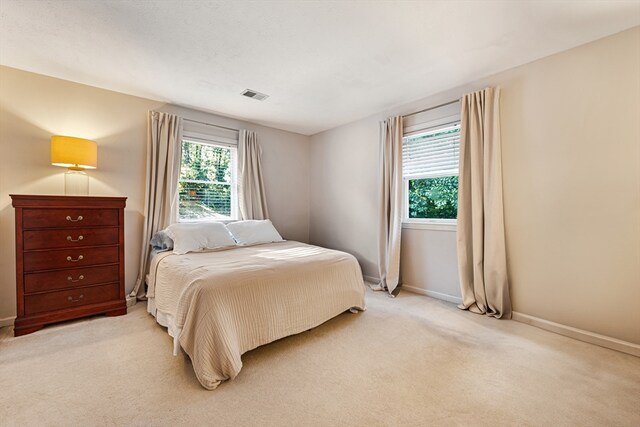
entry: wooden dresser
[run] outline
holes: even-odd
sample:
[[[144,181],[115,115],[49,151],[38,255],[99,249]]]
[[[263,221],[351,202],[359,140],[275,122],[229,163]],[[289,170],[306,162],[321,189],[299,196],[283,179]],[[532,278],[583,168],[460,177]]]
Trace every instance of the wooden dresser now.
[[[124,290],[124,210],[126,198],[120,197],[11,195],[13,205],[15,209],[17,316],[14,329],[15,336],[27,334],[38,330],[47,324],[102,313],[112,316],[126,314],[126,302]]]

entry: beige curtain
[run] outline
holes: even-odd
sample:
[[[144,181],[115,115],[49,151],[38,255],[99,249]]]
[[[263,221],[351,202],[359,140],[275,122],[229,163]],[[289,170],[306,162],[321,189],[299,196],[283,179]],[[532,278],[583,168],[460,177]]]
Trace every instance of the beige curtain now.
[[[465,95],[461,101],[461,126],[457,237],[457,243],[460,281],[463,303],[460,308],[501,318],[511,318],[511,307],[507,271],[503,209],[499,99],[500,93],[499,89],[488,88],[481,91]]]
[[[264,187],[260,157],[261,151],[257,141],[257,133],[241,129],[239,133],[239,202],[241,215],[244,220],[255,219],[260,220],[269,218]]]
[[[141,253],[139,262],[140,268],[134,289],[130,295],[143,299],[145,291],[144,287],[145,279],[149,267],[150,241],[154,233],[177,221],[178,215],[178,200],[177,187],[180,170],[182,129],[182,118],[172,114],[150,111],[148,119],[147,148],[146,179],[145,216],[143,228]]]
[[[402,116],[389,118],[380,124],[381,167],[380,184],[381,196],[379,210],[378,260],[380,283],[372,288],[376,290],[387,290],[391,295],[399,284],[400,266],[400,256],[402,213],[403,206],[402,195],[403,186],[402,163],[402,137],[403,133]]]

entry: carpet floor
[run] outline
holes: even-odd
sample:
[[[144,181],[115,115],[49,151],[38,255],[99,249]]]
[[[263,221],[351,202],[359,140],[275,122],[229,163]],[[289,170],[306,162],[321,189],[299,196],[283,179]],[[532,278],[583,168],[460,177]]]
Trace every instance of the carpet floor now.
[[[513,321],[497,320],[458,310],[454,305],[405,291],[394,299],[368,291],[366,313],[351,314],[347,312],[312,330],[261,347],[244,355],[241,375],[211,392],[200,387],[187,356],[172,357],[172,340],[139,303],[125,316],[110,318],[102,316],[51,326],[32,334],[14,338],[10,327],[0,330],[0,426],[98,426],[124,425],[153,426],[340,426],[351,425],[384,426],[514,425],[525,426],[640,426],[640,358],[588,344]]]

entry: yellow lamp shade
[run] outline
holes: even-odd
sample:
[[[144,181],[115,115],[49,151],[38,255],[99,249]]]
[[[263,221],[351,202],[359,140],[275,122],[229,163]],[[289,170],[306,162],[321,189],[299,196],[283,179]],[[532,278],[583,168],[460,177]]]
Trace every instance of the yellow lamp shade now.
[[[97,145],[95,141],[79,138],[67,136],[51,136],[51,161],[52,165],[66,167],[72,170],[95,169],[97,166]]]

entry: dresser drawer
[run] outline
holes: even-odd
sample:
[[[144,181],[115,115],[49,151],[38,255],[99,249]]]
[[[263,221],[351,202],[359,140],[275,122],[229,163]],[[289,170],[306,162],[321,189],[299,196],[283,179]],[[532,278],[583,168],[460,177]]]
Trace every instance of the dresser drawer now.
[[[119,298],[119,283],[113,283],[111,284],[52,292],[25,296],[25,314],[30,315],[39,313],[76,307],[115,300]]]
[[[27,208],[23,209],[23,226],[25,229],[30,228],[55,228],[78,227],[107,226],[118,226],[119,216],[118,209],[101,209],[73,208],[53,208],[49,209]]]
[[[24,275],[25,293],[30,293],[39,292],[97,284],[115,282],[119,281],[119,265],[107,265],[109,266],[87,267],[37,273],[29,273]]]
[[[70,248],[82,246],[88,246],[109,245],[118,244],[119,240],[119,229],[114,227],[101,228],[87,228],[48,230],[28,230],[23,232],[24,246],[25,250],[56,248]]]
[[[24,271],[27,272],[52,269],[75,268],[83,266],[118,263],[119,261],[119,248],[116,246],[104,247],[65,249],[60,249],[44,251],[24,252]]]

